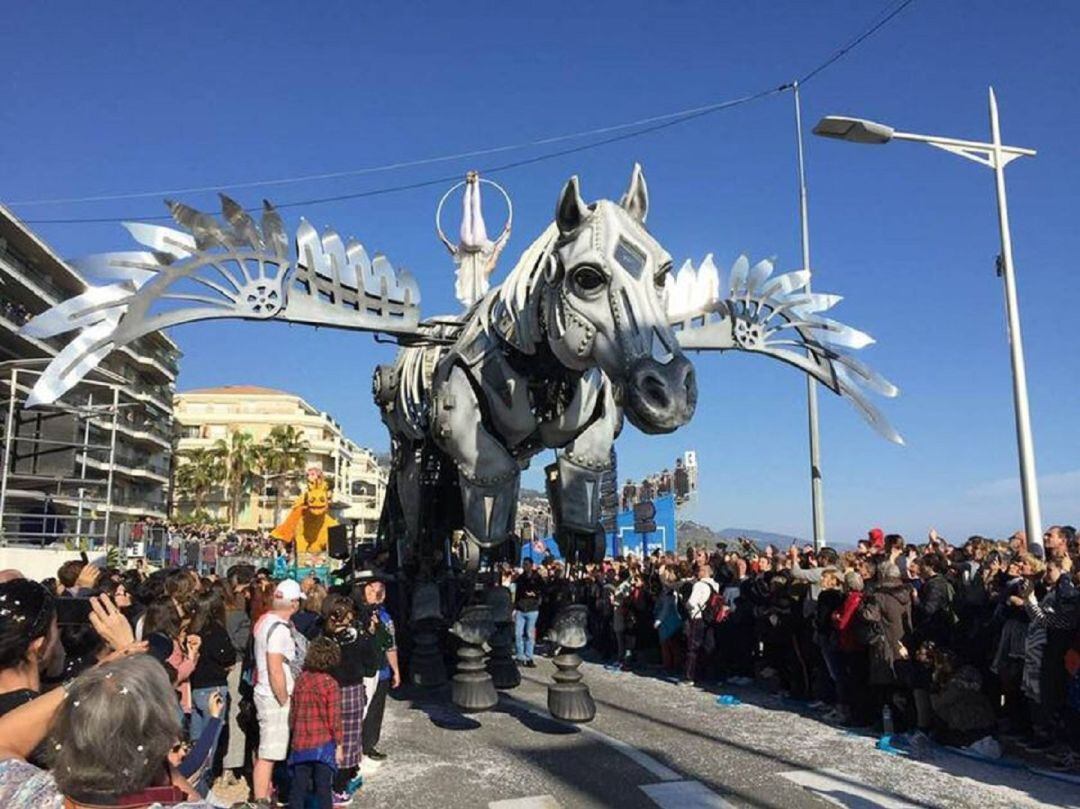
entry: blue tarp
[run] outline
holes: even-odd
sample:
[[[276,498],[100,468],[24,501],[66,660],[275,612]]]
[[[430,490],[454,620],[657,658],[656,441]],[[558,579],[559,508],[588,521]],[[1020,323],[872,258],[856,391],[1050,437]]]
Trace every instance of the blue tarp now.
[[[559,561],[562,559],[560,551],[554,537],[548,537],[543,540],[545,549],[542,553],[535,549],[532,542],[527,541],[523,543],[520,556],[519,563],[527,558],[532,560],[535,563],[539,563],[548,555]]]

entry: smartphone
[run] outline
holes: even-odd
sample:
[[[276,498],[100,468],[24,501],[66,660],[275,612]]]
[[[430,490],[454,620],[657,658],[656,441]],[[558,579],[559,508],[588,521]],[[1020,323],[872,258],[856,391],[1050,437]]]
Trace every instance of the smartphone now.
[[[61,597],[56,600],[57,623],[61,626],[75,626],[86,625],[90,624],[91,604],[89,598],[67,597]]]

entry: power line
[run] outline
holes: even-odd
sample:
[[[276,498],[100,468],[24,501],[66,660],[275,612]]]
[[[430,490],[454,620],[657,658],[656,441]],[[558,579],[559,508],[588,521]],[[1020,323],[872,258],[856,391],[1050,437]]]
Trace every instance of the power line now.
[[[617,124],[510,144],[355,169],[235,183],[89,196],[10,201],[6,204],[26,207],[59,204],[68,204],[150,198],[292,184],[365,175],[483,156],[564,142],[657,123],[681,119],[687,116],[695,117],[732,106],[732,101],[723,101]]]
[[[834,53],[827,59],[804,76],[798,80],[800,85],[805,83],[840,59],[867,39],[887,24],[908,6],[912,4],[915,0],[901,0],[898,5],[881,19]]]
[[[478,168],[480,174],[491,175],[581,152],[662,130],[698,118],[785,91],[790,86],[786,84],[750,95],[710,105],[657,124],[592,142],[506,163]],[[449,183],[460,179],[458,173],[415,182],[362,191],[273,204],[278,210],[372,197]],[[168,214],[126,216],[36,219],[24,220],[26,224],[74,224],[107,223],[130,221],[171,221],[172,217]],[[244,209],[250,212],[262,210],[258,205]]]
[[[635,138],[783,92],[791,88],[791,82],[776,87],[726,101],[581,132],[566,134],[522,143],[348,171],[227,185],[199,187],[166,191],[9,203],[13,205],[47,204],[127,199],[274,185],[359,175],[430,164],[521,149],[637,127],[641,127],[596,141],[480,169],[481,173],[491,175]],[[293,201],[274,205],[280,209],[307,206],[372,197],[446,184],[460,179],[457,174],[356,192]],[[896,6],[798,80],[801,85],[810,80],[856,48],[886,25],[915,0],[900,0]],[[28,224],[82,224],[133,221],[164,221],[173,219],[170,215],[59,218],[23,220]],[[245,210],[258,211],[257,206]]]

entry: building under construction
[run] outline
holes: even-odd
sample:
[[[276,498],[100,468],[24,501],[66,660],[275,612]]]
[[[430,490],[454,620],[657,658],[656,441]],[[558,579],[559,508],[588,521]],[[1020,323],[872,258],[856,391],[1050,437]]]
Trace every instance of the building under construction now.
[[[26,396],[47,364],[61,350],[58,339],[41,340],[19,334],[20,327],[31,317],[86,290],[86,281],[8,210],[0,204],[0,417],[3,421],[0,485],[0,541],[6,544],[74,544],[81,539],[96,547],[116,537],[120,524],[145,517],[166,518],[173,437],[172,400],[179,356],[176,344],[158,332],[111,353],[92,375],[52,406],[25,408]]]

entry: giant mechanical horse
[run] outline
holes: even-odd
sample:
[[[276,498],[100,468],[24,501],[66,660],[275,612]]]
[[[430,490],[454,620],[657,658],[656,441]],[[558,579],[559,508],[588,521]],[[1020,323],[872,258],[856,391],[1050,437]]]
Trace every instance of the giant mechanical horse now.
[[[896,388],[847,353],[871,343],[869,336],[821,315],[840,301],[837,296],[810,292],[808,268],[774,276],[772,262],[737,260],[724,287],[710,255],[697,268],[688,261],[675,273],[671,255],[646,227],[649,202],[644,174],[637,165],[620,201],[584,202],[576,176],[568,181],[557,199],[554,220],[523,253],[501,284],[489,289],[485,278],[473,279],[465,313],[421,320],[419,290],[412,276],[362,246],[300,220],[292,249],[282,218],[265,202],[260,221],[223,195],[221,219],[172,201],[167,204],[180,229],[137,223],[125,225],[144,250],[96,255],[79,264],[88,275],[106,281],[30,320],[22,332],[40,338],[75,333],[34,387],[28,404],[52,402],[69,390],[111,351],[149,332],[193,321],[221,318],[282,321],[378,333],[403,347],[394,363],[376,368],[373,393],[393,442],[392,480],[384,514],[401,569],[423,578],[445,554],[449,532],[460,530],[464,566],[475,570],[482,552],[498,554],[512,537],[520,473],[542,449],[558,450],[552,508],[563,548],[574,558],[589,560],[604,552],[600,520],[600,481],[611,468],[612,446],[626,419],[644,433],[669,433],[690,421],[697,405],[695,370],[685,352],[740,350],[788,362],[853,403],[885,438],[901,441],[865,394],[896,395]]]

